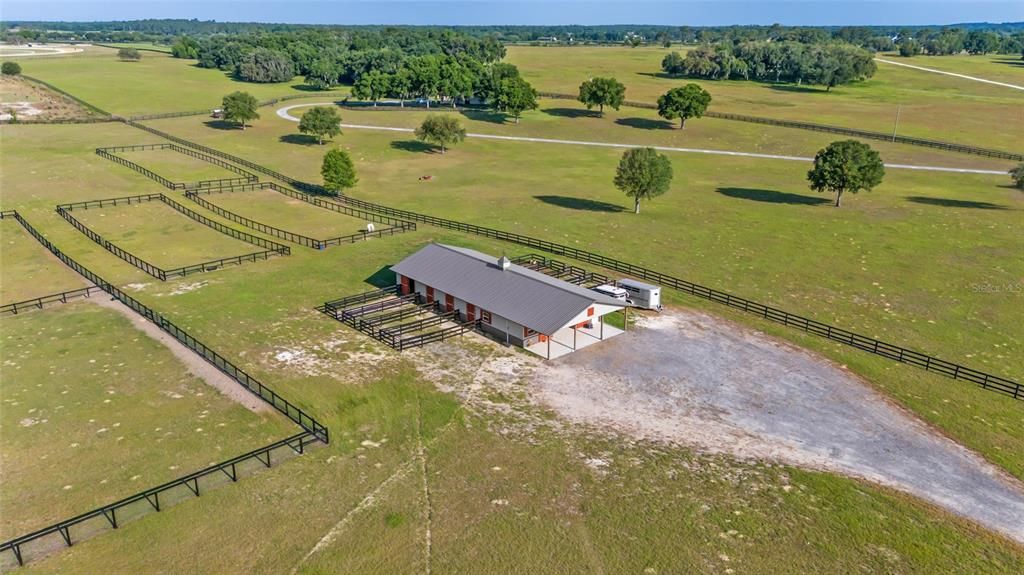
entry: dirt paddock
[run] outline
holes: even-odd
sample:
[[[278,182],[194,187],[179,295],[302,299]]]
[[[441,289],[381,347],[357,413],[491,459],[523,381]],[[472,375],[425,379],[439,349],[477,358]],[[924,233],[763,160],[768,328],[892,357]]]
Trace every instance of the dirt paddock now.
[[[708,452],[726,453],[743,458],[767,459],[855,476],[906,491],[1024,543],[1024,485],[979,457],[936,432],[883,397],[858,378],[818,356],[777,341],[761,333],[698,312],[675,310],[641,321],[639,327],[622,336],[551,362],[516,358],[515,372],[525,381],[535,400],[574,422],[607,427],[642,438],[675,443]],[[495,359],[507,363],[509,356]]]

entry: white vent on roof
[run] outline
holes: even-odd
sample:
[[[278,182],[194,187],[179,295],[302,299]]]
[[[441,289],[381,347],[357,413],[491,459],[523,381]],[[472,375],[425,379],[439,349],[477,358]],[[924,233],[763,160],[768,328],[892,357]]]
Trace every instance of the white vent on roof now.
[[[503,255],[498,261],[498,265],[502,270],[506,270],[510,267],[511,263],[512,263],[510,259]]]

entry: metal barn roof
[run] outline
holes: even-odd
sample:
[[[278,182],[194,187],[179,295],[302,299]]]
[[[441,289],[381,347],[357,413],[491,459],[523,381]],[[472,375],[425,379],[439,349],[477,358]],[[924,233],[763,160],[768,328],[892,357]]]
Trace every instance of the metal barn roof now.
[[[541,333],[550,335],[569,324],[574,318],[595,303],[620,307],[626,307],[623,302],[515,264],[503,269],[495,257],[470,249],[441,244],[431,243],[390,268],[396,273],[408,277]]]

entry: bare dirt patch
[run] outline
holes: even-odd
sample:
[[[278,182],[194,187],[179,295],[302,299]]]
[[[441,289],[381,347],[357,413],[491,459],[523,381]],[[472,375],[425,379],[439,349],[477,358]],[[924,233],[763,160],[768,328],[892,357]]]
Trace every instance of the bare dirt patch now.
[[[82,119],[90,117],[90,113],[73,100],[50,90],[44,86],[18,77],[2,76],[0,80],[0,122],[20,121],[40,121]]]

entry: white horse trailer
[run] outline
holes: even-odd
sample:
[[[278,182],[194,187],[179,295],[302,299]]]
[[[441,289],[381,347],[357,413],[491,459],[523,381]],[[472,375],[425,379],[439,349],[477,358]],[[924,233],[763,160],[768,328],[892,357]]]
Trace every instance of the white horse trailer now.
[[[625,290],[629,293],[629,298],[634,306],[646,309],[660,310],[662,307],[660,301],[660,287],[630,279],[621,279],[617,282],[617,286]]]

